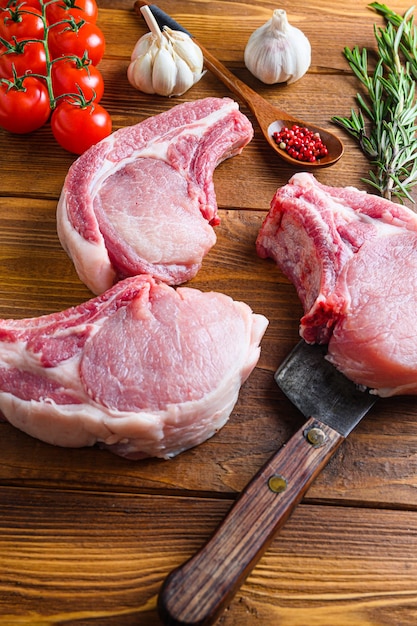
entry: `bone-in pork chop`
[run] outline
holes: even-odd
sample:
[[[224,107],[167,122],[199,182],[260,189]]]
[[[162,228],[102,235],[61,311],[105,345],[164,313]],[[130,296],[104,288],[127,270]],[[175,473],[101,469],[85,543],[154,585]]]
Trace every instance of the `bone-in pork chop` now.
[[[219,223],[212,172],[220,162],[241,152],[253,135],[253,129],[248,119],[239,111],[237,103],[228,98],[208,98],[182,104],[131,127],[120,129],[84,153],[70,168],[63,187],[57,210],[57,228],[61,243],[73,261],[79,277],[94,293],[100,294],[124,277],[147,273],[171,285],[178,285],[192,278],[201,266],[203,257],[217,240],[213,227]]]
[[[322,185],[310,174],[300,173],[293,176],[288,184],[277,190],[257,239],[257,251],[262,258],[271,257],[294,284],[304,308],[304,315],[301,320],[300,334],[307,342],[328,343],[328,359],[349,378],[359,384],[369,387],[382,396],[417,393],[417,215],[408,208],[352,187],[339,188]]]
[[[0,414],[13,425],[36,438],[55,445],[71,447],[89,446],[98,443],[119,455],[134,459],[150,456],[171,457],[206,440],[225,424],[236,402],[240,388],[257,363],[260,352],[259,344],[268,323],[264,316],[252,313],[248,305],[216,292],[205,293],[193,288],[175,288],[156,283],[152,277],[143,275],[125,279],[103,294],[66,311],[31,319],[15,320],[0,320]]]

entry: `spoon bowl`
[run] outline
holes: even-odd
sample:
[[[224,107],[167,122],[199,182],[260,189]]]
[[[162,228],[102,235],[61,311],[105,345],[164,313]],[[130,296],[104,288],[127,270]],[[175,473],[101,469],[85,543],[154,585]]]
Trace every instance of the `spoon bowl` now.
[[[143,0],[136,0],[134,7],[136,12],[142,16],[141,7],[148,6],[161,30],[165,25],[172,29],[184,32],[193,38],[194,42],[199,46],[203,54],[205,67],[213,73],[226,87],[246,104],[256,119],[261,130],[266,140],[273,150],[284,160],[294,166],[305,169],[314,169],[322,167],[327,167],[337,162],[343,156],[344,146],[340,139],[333,133],[327,130],[299,119],[278,108],[271,104],[232,73],[213,55],[201,44],[183,27],[158,7]],[[328,149],[328,154],[319,160],[313,162],[301,161],[291,156],[286,150],[279,147],[273,136],[274,132],[285,126],[290,127],[296,125],[307,128],[314,133],[318,133],[321,139]]]
[[[294,166],[313,169],[323,167],[327,167],[337,162],[343,156],[344,146],[340,139],[333,133],[323,128],[295,117],[271,104],[261,96],[233,74],[199,43],[194,40],[202,50],[206,67],[215,75],[237,96],[244,101],[255,117],[264,137],[272,149],[284,160]],[[321,139],[328,149],[328,154],[319,160],[313,162],[301,161],[293,157],[284,149],[280,148],[273,136],[275,132],[279,132],[284,126],[289,128],[294,125],[307,128],[314,133],[318,133]]]
[[[343,144],[336,135],[320,127],[289,116],[285,119],[276,119],[276,115],[277,109],[271,105],[271,114],[275,118],[267,127],[266,134],[263,126],[261,129],[265,138],[274,150],[284,159],[293,165],[304,168],[309,167],[327,167],[333,164],[339,160],[343,154],[344,150]],[[292,157],[284,150],[279,147],[274,138],[275,133],[286,127],[289,128],[295,124],[301,127],[306,127],[315,134],[319,134],[322,141],[326,146],[328,150],[327,155],[314,162],[301,161]]]

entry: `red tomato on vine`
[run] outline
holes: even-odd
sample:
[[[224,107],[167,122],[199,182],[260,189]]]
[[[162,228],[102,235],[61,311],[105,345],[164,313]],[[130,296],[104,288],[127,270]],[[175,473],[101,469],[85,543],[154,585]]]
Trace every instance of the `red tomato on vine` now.
[[[110,115],[100,104],[88,103],[84,105],[74,103],[64,100],[58,104],[51,117],[51,124],[52,132],[56,140],[62,147],[70,152],[80,155],[93,145],[108,136],[112,130],[112,123]]]
[[[95,23],[98,15],[98,7],[95,0],[57,0],[59,1],[49,4],[46,8],[46,17],[50,25],[51,25],[62,20],[74,18],[77,23],[82,19],[91,23]]]
[[[95,22],[99,11],[95,0],[0,0],[0,125],[11,132],[22,133],[30,132],[41,126],[51,117],[51,129],[56,140],[65,149],[79,155],[112,132],[112,121],[108,112],[99,103],[104,93],[104,83],[101,73],[96,67],[103,57],[105,49],[105,37]]]
[[[47,121],[50,115],[50,102],[48,92],[44,82],[34,77],[28,76],[13,83],[12,79],[8,80],[4,80],[0,82],[0,126],[10,132],[20,134],[29,133],[43,126]]]
[[[14,36],[17,39],[42,39],[44,36],[44,24],[42,18],[41,10],[31,7],[27,9],[22,8],[16,9],[9,9],[4,11],[0,11],[0,36],[10,42]]]
[[[21,8],[29,9],[31,6],[41,11],[43,6],[39,0],[0,0],[0,8],[10,8],[14,9],[21,5],[23,6]]]
[[[48,44],[52,59],[73,54],[81,58],[86,52],[93,65],[97,65],[101,60],[104,54],[105,48],[105,40],[104,35],[97,25],[87,22],[83,22],[79,28],[76,24],[58,24],[50,29],[48,39]]]
[[[66,59],[58,59],[52,65],[51,74],[53,91],[55,98],[67,94],[78,93],[78,88],[81,89],[83,95],[86,101],[94,99],[94,103],[98,103],[102,98],[104,91],[104,83],[101,72],[92,64],[84,63],[82,59],[78,60]]]
[[[32,41],[18,40],[8,47],[4,45],[0,47],[0,77],[6,78],[13,75],[13,67],[18,76],[23,76],[25,73],[46,75],[47,71],[46,54],[42,41]]]

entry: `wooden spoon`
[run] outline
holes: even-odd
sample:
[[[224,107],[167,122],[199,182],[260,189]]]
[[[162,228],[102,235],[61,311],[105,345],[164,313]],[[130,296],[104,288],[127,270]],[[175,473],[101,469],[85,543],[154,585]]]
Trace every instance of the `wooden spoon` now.
[[[344,147],[340,139],[332,133],[322,128],[303,121],[272,105],[233,74],[214,56],[207,50],[183,27],[158,7],[143,0],[136,0],[134,7],[136,12],[142,16],[141,7],[148,6],[161,29],[166,25],[173,30],[177,30],[187,33],[200,48],[203,54],[205,65],[212,73],[224,83],[229,90],[245,102],[255,117],[266,140],[276,153],[283,159],[294,166],[305,168],[317,168],[330,166],[339,160],[343,154]],[[328,147],[328,155],[314,162],[300,161],[290,156],[285,150],[280,148],[274,139],[273,134],[284,127],[290,127],[295,124],[307,128],[311,131],[319,134],[323,142]]]

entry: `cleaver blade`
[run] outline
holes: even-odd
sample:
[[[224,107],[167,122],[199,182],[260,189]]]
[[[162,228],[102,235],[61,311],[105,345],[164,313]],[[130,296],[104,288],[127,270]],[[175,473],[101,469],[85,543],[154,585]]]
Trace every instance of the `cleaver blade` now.
[[[214,624],[280,529],[285,523],[312,483],[351,431],[377,400],[366,388],[362,390],[336,370],[325,358],[325,347],[308,345],[303,340],[292,351],[275,373],[275,380],[284,393],[307,418],[304,424],[266,463],[244,489],[208,542],[191,558],[167,576],[158,595],[158,611],[163,623],[169,626],[209,626]]]
[[[373,405],[376,401],[377,397],[371,394],[367,388],[358,386],[336,369],[325,357],[327,350],[327,346],[313,345],[308,344],[304,341],[300,341],[281,364],[275,374],[275,381],[283,392],[305,417],[313,417],[334,429],[346,438],[352,430]]]

